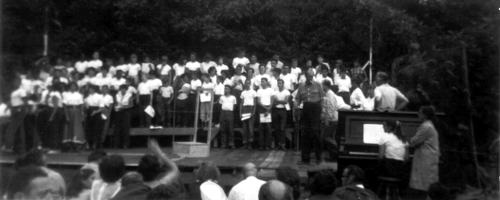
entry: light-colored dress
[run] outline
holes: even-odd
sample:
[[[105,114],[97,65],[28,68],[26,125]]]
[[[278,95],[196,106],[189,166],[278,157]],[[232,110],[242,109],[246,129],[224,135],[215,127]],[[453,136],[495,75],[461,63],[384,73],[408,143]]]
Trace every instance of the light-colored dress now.
[[[415,151],[412,163],[411,177],[410,180],[410,188],[420,190],[427,191],[431,184],[439,181],[439,158],[440,154],[439,145],[439,140],[438,133],[432,122],[430,120],[426,120],[418,127],[417,132],[414,137],[410,141],[410,146],[416,149]]]

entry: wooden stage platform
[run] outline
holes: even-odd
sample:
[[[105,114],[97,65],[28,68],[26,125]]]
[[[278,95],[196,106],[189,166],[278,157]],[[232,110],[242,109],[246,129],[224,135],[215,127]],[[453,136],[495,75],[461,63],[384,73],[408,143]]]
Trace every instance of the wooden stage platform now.
[[[300,160],[300,152],[292,151],[280,151],[276,150],[266,151],[239,149],[224,149],[212,148],[209,157],[205,158],[193,158],[181,157],[172,153],[172,148],[164,148],[164,150],[170,158],[174,160],[182,171],[188,172],[194,170],[202,161],[212,161],[223,171],[227,172],[237,170],[247,162],[252,162],[258,166],[263,176],[272,176],[274,174],[274,170],[282,166],[290,166],[299,170],[301,176],[305,176],[308,171],[313,171],[325,168],[337,169],[337,163],[323,163],[319,165],[296,165]],[[85,151],[76,153],[56,153],[47,155],[47,162],[50,167],[61,168],[76,168],[84,164],[90,152]],[[132,149],[103,149],[110,154],[121,154],[125,159],[127,167],[132,169],[137,167],[140,158],[146,153],[151,153],[145,148],[136,148]],[[2,153],[0,156],[0,164],[7,167],[12,165],[16,159],[16,155],[9,153]]]

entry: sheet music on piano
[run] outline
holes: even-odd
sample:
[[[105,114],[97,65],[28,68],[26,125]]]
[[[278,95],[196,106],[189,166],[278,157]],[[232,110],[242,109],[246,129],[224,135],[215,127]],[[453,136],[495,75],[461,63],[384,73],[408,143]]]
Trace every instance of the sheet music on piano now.
[[[380,138],[384,136],[386,134],[383,127],[383,124],[363,124],[363,143],[368,144],[379,144]]]

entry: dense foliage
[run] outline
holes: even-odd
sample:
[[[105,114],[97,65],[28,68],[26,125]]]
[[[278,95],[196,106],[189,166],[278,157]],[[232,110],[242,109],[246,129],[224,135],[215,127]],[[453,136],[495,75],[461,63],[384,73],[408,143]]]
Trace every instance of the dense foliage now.
[[[347,61],[358,59],[363,62],[368,59],[370,18],[373,20],[374,69],[390,71],[394,60],[398,58],[406,62],[397,65],[404,79],[393,82],[410,93],[420,82],[439,108],[451,116],[453,124],[466,123],[470,112],[476,120],[476,131],[481,139],[478,143],[489,143],[498,131],[498,42],[498,2],[494,0],[426,0],[187,0],[71,0],[2,0],[2,44],[4,73],[2,77],[7,77],[15,71],[32,68],[34,60],[40,57],[43,47],[42,38],[45,11],[48,7],[48,23],[50,31],[50,56],[77,57],[82,53],[88,56],[93,50],[100,50],[105,57],[115,57],[131,53],[146,54],[156,57],[166,53],[173,59],[192,51],[232,57],[238,47],[245,47],[248,52],[257,54],[261,60],[269,58],[273,54],[278,53],[286,60],[292,57],[309,58],[322,53],[329,60],[341,58]],[[463,81],[462,43],[466,49],[471,88],[467,91]],[[419,59],[425,61],[424,65],[410,59],[408,47],[412,41],[420,44]],[[472,109],[467,106],[467,92],[472,94]],[[413,79],[405,82],[405,73]]]

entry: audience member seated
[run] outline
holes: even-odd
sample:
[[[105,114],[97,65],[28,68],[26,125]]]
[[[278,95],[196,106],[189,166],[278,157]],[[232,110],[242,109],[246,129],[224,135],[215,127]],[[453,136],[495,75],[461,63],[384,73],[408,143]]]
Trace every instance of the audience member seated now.
[[[217,166],[210,162],[203,162],[199,167],[196,172],[196,181],[202,184],[199,186],[201,198],[203,200],[227,200],[227,197],[223,189],[218,185],[218,181],[220,176],[220,172]]]
[[[336,189],[334,193],[334,197],[339,199],[346,200],[375,200],[379,199],[376,194],[372,191],[368,189],[363,185],[364,177],[364,172],[359,166],[350,165],[345,168],[342,173],[342,187]]]
[[[182,192],[177,185],[173,184],[165,185],[161,184],[163,185],[159,185],[150,192],[147,195],[146,200],[159,200],[172,199],[178,196]]]
[[[148,146],[154,155],[148,154],[144,155],[139,162],[138,169],[137,168],[138,173],[134,172],[129,172],[122,180],[122,186],[120,190],[113,199],[119,200],[124,199],[145,199],[148,193],[153,189],[160,185],[176,185],[176,181],[179,175],[179,171],[176,164],[167,157],[161,150],[156,140],[148,140]],[[125,180],[130,183],[125,184]]]
[[[336,188],[337,184],[337,179],[335,178],[335,174],[333,170],[327,169],[318,172],[314,175],[311,182],[309,187],[311,192],[311,196],[310,196],[309,200],[322,200],[333,199],[332,195]]]
[[[150,188],[144,184],[143,180],[143,176],[137,172],[133,171],[135,172],[128,172],[122,177],[121,182],[121,188],[119,192],[111,199],[116,200],[142,200],[146,199],[147,194],[151,191],[151,188]]]
[[[292,189],[282,182],[277,180],[270,180],[261,186],[259,192],[258,199],[261,200],[293,200],[293,194]]]
[[[241,181],[232,188],[229,193],[228,198],[230,200],[258,200],[259,198],[259,188],[266,182],[261,180],[256,177],[258,172],[258,170],[255,164],[251,163],[247,163],[243,168],[243,172],[245,177],[245,179]]]
[[[98,166],[99,162],[108,154],[104,151],[100,150],[96,150],[96,151],[91,152],[87,158],[87,163],[82,166],[81,170],[86,169],[90,169],[94,171],[95,173],[95,177],[96,179],[100,179],[99,167]]]
[[[91,200],[108,200],[114,197],[119,191],[121,187],[121,179],[125,172],[125,163],[123,157],[119,155],[111,155],[103,158],[99,165],[99,172],[100,170],[102,180],[95,180],[92,185],[91,190]]]
[[[42,167],[34,166],[28,166],[19,169],[13,176],[10,181],[8,186],[7,193],[7,199],[17,199],[21,200],[26,199],[64,199],[65,188],[63,187],[57,182],[49,176],[49,175]]]
[[[297,169],[287,166],[283,167],[279,167],[276,171],[276,179],[286,184],[292,189],[293,197],[295,199],[299,199],[301,193],[300,189],[301,185],[299,173],[298,173]]]
[[[47,167],[46,166],[46,155],[44,151],[40,150],[32,150],[22,156],[15,161],[15,169],[20,169],[24,167],[35,166],[35,167],[39,167],[47,173],[49,178],[53,181],[58,184],[59,187],[63,188],[63,194],[65,194],[66,190],[66,186],[65,181],[61,174]]]
[[[92,184],[96,177],[96,173],[94,170],[90,169],[82,169],[77,171],[77,172],[73,177],[70,183],[69,183],[66,195],[67,198],[73,200],[81,200],[90,199],[90,191]]]

